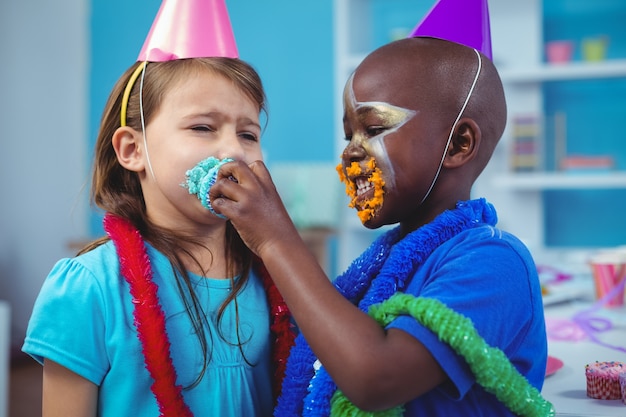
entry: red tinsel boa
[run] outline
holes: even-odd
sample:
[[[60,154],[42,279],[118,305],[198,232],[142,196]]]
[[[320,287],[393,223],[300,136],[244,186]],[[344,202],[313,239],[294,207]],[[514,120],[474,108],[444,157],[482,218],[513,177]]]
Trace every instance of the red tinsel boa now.
[[[162,417],[180,417],[193,416],[182,396],[182,387],[176,384],[176,373],[170,355],[170,343],[166,331],[165,316],[158,299],[158,287],[152,280],[152,269],[143,239],[138,230],[126,219],[107,213],[103,222],[105,230],[115,245],[119,259],[121,273],[129,284],[134,306],[134,321],[142,347],[146,368],[153,379],[151,389],[156,399]],[[255,259],[254,265],[262,279],[270,307],[271,321],[270,329],[275,338],[272,354],[275,369],[273,385],[275,398],[278,398],[285,372],[287,358],[294,343],[295,335],[290,319],[290,312],[260,259]]]
[[[158,287],[152,280],[152,271],[149,258],[142,238],[139,232],[130,222],[123,218],[107,214],[104,219],[104,228],[116,247],[120,263],[120,272],[129,284],[134,306],[134,321],[142,347],[146,368],[153,379],[151,389],[157,401],[161,417],[193,416],[182,396],[182,387],[176,384],[176,373],[170,355],[170,345],[166,330],[164,313],[161,308],[157,293]]]
[[[281,393],[282,382],[285,376],[287,361],[291,348],[295,343],[296,334],[293,330],[293,326],[291,322],[291,315],[287,306],[267,270],[259,258],[255,258],[254,266],[262,279],[270,308],[270,313],[272,320],[270,328],[275,338],[272,352],[272,356],[274,364],[274,371],[273,390],[276,401]]]

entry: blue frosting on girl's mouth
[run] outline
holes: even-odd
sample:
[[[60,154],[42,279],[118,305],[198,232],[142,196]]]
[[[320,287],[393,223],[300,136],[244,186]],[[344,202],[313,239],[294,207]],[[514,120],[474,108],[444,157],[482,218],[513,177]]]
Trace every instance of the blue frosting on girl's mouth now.
[[[210,157],[201,161],[193,168],[187,171],[186,172],[186,184],[181,184],[187,188],[190,194],[195,194],[201,202],[203,206],[219,217],[224,218],[226,217],[216,213],[212,208],[209,197],[209,191],[211,186],[215,183],[220,167],[226,163],[234,161],[230,158],[227,158],[220,160],[214,157]]]

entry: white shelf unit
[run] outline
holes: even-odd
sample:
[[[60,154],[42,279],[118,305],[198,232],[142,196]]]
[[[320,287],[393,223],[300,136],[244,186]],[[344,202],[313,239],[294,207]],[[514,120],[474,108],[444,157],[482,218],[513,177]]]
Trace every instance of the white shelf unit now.
[[[544,205],[543,192],[549,190],[626,189],[626,171],[590,172],[549,172],[515,173],[509,168],[512,116],[528,114],[541,115],[543,108],[543,84],[547,82],[621,78],[626,78],[626,60],[609,60],[597,62],[584,62],[576,61],[560,64],[543,64],[542,0],[518,2],[511,0],[491,0],[490,4],[494,58],[504,84],[508,107],[509,121],[500,143],[489,165],[477,182],[473,191],[476,196],[484,196],[494,203],[499,213],[499,225],[520,237],[531,249],[536,257],[550,259],[552,253],[563,252],[562,248],[545,248]]]
[[[573,62],[565,64],[547,64],[524,68],[502,68],[498,71],[504,84],[517,84],[540,83],[550,81],[559,81],[610,78],[620,78],[626,76],[626,59],[611,60],[596,62]]]
[[[524,191],[558,190],[573,189],[619,189],[626,188],[626,172],[620,171],[608,173],[598,173],[594,174],[580,173],[542,172],[524,173],[509,173],[493,178],[493,183],[496,187],[501,188]]]

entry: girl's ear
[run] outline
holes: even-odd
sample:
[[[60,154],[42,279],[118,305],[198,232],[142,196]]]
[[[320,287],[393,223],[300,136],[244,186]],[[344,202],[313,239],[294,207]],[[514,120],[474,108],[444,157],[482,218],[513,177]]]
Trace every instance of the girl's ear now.
[[[444,163],[445,168],[453,168],[461,166],[477,156],[482,136],[480,128],[476,122],[470,118],[462,118],[458,122],[454,133],[450,142]]]
[[[145,169],[142,151],[142,137],[141,133],[129,127],[125,126],[126,127],[119,127],[112,136],[112,145],[116,153],[118,161],[122,167],[130,171],[139,172]]]

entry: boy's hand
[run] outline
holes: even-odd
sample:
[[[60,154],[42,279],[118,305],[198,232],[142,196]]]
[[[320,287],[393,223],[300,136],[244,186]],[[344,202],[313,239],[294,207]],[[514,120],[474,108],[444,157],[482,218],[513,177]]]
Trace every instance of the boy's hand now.
[[[288,244],[295,239],[301,240],[297,231],[287,212],[271,178],[271,175],[262,161],[256,161],[248,165],[241,161],[235,161],[223,165],[220,169],[215,184],[210,188],[209,196],[212,206],[216,212],[225,216],[229,219],[247,246],[258,256],[263,258],[263,254],[276,244]]]

